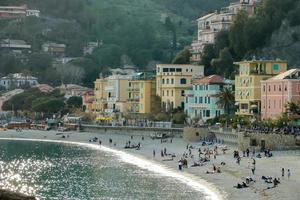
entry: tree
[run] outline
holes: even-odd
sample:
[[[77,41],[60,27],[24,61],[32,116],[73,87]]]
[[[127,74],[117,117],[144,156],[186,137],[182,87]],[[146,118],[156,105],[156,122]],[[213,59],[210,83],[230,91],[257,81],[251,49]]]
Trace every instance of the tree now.
[[[74,96],[70,97],[67,101],[67,106],[70,108],[81,108],[83,102],[82,101],[82,97]]]
[[[226,87],[223,90],[218,93],[216,97],[217,97],[218,100],[217,103],[219,105],[223,108],[226,114],[230,115],[231,111],[232,107],[233,108],[235,100],[234,92],[230,89]]]
[[[84,69],[77,66],[75,66],[71,64],[63,64],[56,67],[57,72],[60,76],[61,80],[62,83],[69,84],[79,84],[81,83],[83,78],[85,74],[85,73]]]
[[[64,101],[60,99],[49,98],[45,98],[43,99],[39,99],[33,102],[33,106],[32,107],[33,111],[42,113],[53,114],[57,113],[61,111],[62,111],[65,106],[65,105]]]
[[[219,58],[215,59],[212,59],[211,64],[215,70],[217,74],[221,75],[222,76],[228,77],[233,76],[234,69],[233,60],[232,56],[228,48],[224,48],[220,53]]]
[[[204,46],[203,52],[201,56],[201,64],[204,65],[205,69],[205,74],[209,75],[217,73],[216,72],[216,71],[211,65],[211,61],[212,59],[217,57],[214,45],[213,44],[209,44]]]
[[[190,62],[190,56],[191,56],[190,52],[188,48],[186,48],[184,49],[178,53],[174,59],[173,59],[172,63],[175,64],[189,64]]]

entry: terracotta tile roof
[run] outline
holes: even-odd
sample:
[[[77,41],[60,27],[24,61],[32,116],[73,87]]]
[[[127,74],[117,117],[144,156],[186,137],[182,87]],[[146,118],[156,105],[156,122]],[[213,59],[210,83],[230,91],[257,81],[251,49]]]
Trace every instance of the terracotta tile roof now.
[[[197,79],[195,79],[191,82],[194,84],[224,84],[224,78],[218,75],[211,75],[209,76]]]

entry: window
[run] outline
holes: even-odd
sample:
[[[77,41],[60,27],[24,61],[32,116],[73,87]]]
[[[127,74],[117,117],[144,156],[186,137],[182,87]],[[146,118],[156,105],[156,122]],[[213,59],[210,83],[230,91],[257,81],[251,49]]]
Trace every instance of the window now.
[[[162,79],[162,84],[165,84],[165,79]]]
[[[175,95],[174,94],[173,90],[171,90],[171,96]]]
[[[183,89],[181,92],[181,96],[185,96],[185,91]]]
[[[174,79],[172,78],[171,80],[171,84],[174,84]]]
[[[167,96],[169,96],[169,90],[167,90]]]
[[[186,103],[188,103],[188,97],[186,97]]]
[[[206,117],[210,117],[210,110],[206,110]]]
[[[281,85],[279,85],[279,91],[281,91]]]
[[[180,80],[180,84],[186,84],[187,82],[188,81],[184,78],[183,78],[181,79]]]
[[[175,68],[170,68],[170,72],[175,72]]]
[[[166,79],[166,84],[169,84],[169,79]]]
[[[197,101],[197,97],[195,97],[195,101],[196,105],[198,102]]]
[[[182,72],[182,69],[180,68],[176,68],[176,72]]]
[[[131,82],[129,82],[129,87],[131,87]]]
[[[169,72],[169,68],[163,68],[163,72]]]
[[[205,100],[204,102],[206,105],[207,101],[207,97],[205,97]]]
[[[279,69],[279,64],[274,64],[273,66],[273,70],[276,71],[280,70]]]
[[[287,85],[285,85],[285,91],[287,91]]]
[[[162,96],[164,96],[164,89],[162,92]]]
[[[202,104],[203,102],[203,97],[200,97],[199,102],[200,103]]]
[[[210,97],[208,97],[208,104],[210,104]]]
[[[268,90],[270,93],[271,88],[269,85]]]

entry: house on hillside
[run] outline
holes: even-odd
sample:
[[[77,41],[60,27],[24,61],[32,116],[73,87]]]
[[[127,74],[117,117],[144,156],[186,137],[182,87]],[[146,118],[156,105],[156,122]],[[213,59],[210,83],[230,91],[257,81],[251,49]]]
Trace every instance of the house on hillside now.
[[[63,95],[64,94],[67,99],[73,96],[75,96],[82,97],[86,92],[93,91],[92,89],[78,85],[74,84],[62,84],[61,86],[57,87],[60,91]]]
[[[42,51],[58,57],[64,57],[65,55],[66,49],[66,45],[64,44],[59,44],[52,42],[47,42],[42,45]]]
[[[27,9],[27,5],[23,5],[19,6],[0,6],[0,19],[16,19],[31,16],[39,17],[40,15],[40,11],[38,10],[31,9]]]
[[[23,73],[14,73],[16,74],[11,74],[7,76],[0,78],[0,86],[1,86],[8,90],[8,89],[12,89],[26,87],[31,87],[38,84],[38,79],[35,77],[27,75],[21,74]]]
[[[196,63],[201,61],[201,55],[205,46],[209,44],[214,44],[217,35],[220,31],[224,30],[228,30],[230,26],[233,22],[235,17],[239,11],[244,10],[249,16],[253,15],[257,6],[262,0],[241,0],[238,2],[232,3],[227,7],[222,8],[220,11],[216,11],[208,14],[197,19],[198,26],[198,30],[197,39],[192,42],[190,50],[191,54],[191,59],[190,57],[191,62]]]
[[[21,40],[3,39],[0,42],[0,46],[1,50],[8,51],[18,54],[27,53],[31,53],[31,45],[26,43],[25,41]]]

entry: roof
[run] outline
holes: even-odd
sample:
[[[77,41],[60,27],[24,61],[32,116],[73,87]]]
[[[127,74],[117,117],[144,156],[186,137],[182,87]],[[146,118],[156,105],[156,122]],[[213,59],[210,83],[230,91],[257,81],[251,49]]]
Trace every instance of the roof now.
[[[11,74],[7,76],[0,78],[3,79],[22,79],[33,80],[37,80],[37,78],[32,76],[21,74],[23,73],[14,73],[16,74]]]
[[[291,79],[300,79],[300,69],[291,69],[287,71],[280,74],[269,79],[267,80],[276,80]]]
[[[3,39],[2,41],[1,39],[1,44],[13,44],[26,45],[27,43],[23,40],[17,40],[7,39]]]
[[[208,14],[199,18],[198,19],[197,21],[203,20],[213,16],[217,14],[218,13],[214,12],[209,14]]]
[[[247,60],[236,62],[233,63],[237,65],[244,63],[287,63],[287,61],[285,60],[275,59],[277,60],[259,60],[253,59],[255,60]]]
[[[218,75],[212,75],[198,79],[194,79],[192,82],[194,84],[224,84],[224,78]]]
[[[197,67],[205,67],[203,65],[199,65],[187,64],[157,64],[157,66],[162,67],[192,67],[190,66]]]

